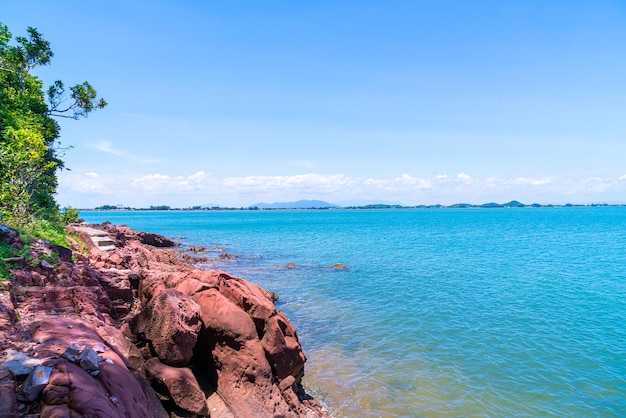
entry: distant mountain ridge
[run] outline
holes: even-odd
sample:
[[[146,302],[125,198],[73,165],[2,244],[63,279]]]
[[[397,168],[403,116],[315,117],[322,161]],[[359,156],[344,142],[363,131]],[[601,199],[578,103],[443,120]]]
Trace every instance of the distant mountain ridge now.
[[[269,209],[304,209],[335,208],[339,208],[340,206],[330,203],[324,201],[316,200],[300,200],[295,202],[277,202],[269,204],[270,203],[257,203],[249,206],[250,208]]]

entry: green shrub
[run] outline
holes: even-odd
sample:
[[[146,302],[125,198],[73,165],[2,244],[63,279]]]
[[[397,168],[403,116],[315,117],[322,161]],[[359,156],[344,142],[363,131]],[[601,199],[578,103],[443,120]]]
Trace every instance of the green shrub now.
[[[0,282],[8,280],[10,277],[10,270],[17,267],[15,262],[9,260],[17,257],[25,257],[27,252],[27,247],[17,250],[11,247],[5,242],[0,242]]]
[[[69,248],[71,246],[65,235],[62,223],[54,222],[44,219],[38,219],[30,222],[20,229],[20,234],[25,244],[30,244],[40,239],[51,243]]]
[[[62,224],[65,225],[72,224],[70,223],[78,222],[79,218],[79,210],[77,209],[72,208],[68,206],[64,208],[61,212],[60,219]]]

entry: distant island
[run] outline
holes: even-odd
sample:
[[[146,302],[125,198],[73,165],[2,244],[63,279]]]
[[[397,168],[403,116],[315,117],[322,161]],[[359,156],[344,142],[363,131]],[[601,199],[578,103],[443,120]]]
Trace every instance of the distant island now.
[[[296,209],[307,210],[352,209],[363,209],[367,210],[378,209],[447,209],[482,208],[486,209],[499,208],[529,208],[552,207],[576,207],[617,206],[626,206],[622,204],[597,203],[585,204],[575,204],[571,203],[561,204],[541,204],[537,203],[525,204],[515,200],[505,203],[498,203],[492,202],[480,204],[458,203],[447,205],[440,204],[426,205],[415,205],[409,206],[397,204],[385,204],[381,203],[352,206],[342,206],[319,200],[301,200],[292,202],[257,203],[249,206],[235,207],[230,207],[215,205],[202,205],[187,207],[174,207],[167,205],[152,205],[148,207],[138,208],[121,205],[104,205],[93,208],[81,208],[80,211],[201,211],[218,210],[222,211],[227,210],[292,210]]]
[[[276,202],[271,204],[265,203],[258,203],[250,206],[250,208],[267,209],[319,209],[340,208],[340,206],[334,204],[319,200],[300,200],[295,202]]]

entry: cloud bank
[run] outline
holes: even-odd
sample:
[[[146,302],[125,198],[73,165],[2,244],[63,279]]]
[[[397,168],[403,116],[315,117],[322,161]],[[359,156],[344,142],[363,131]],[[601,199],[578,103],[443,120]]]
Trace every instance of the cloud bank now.
[[[217,178],[204,171],[198,171],[192,174],[175,176],[157,173],[127,178],[93,172],[64,174],[60,178],[59,197],[60,203],[80,207],[86,207],[118,203],[133,206],[148,206],[152,204],[166,204],[180,207],[205,204],[211,202],[226,206],[247,206],[255,203],[307,199],[321,199],[345,205],[383,202],[410,205],[423,204],[482,203],[494,201],[500,203],[515,199],[528,203],[565,203],[618,202],[621,197],[626,186],[626,175],[614,178],[595,176],[575,179],[544,177],[520,177],[510,178],[500,177],[476,178],[465,172],[452,175],[442,173],[432,177],[416,177],[406,173],[390,179],[353,177],[342,174],[320,174],[312,173],[287,176],[254,176]]]

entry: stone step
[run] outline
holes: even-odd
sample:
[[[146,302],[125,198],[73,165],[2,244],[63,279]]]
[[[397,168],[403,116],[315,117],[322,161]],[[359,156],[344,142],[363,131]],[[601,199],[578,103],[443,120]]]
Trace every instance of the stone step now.
[[[111,239],[106,231],[99,230],[94,228],[86,227],[77,227],[75,228],[78,233],[82,233],[88,235],[94,245],[98,247],[102,251],[110,251],[115,249],[115,241]]]

